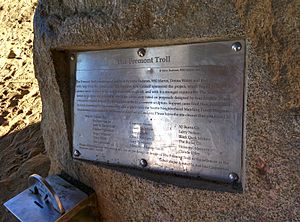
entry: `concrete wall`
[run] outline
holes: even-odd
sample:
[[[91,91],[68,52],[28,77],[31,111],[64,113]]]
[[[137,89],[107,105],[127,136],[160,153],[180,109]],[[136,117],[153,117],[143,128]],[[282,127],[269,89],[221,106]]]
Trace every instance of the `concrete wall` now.
[[[297,1],[223,1],[219,0],[207,1],[186,1],[182,0],[166,1],[159,0],[145,1],[66,0],[40,0],[35,15],[35,24],[34,59],[36,75],[39,82],[43,105],[43,115],[42,126],[45,145],[51,160],[51,173],[65,172],[93,188],[97,193],[102,221],[296,221],[299,216],[299,146],[300,121],[299,112],[300,106],[299,65],[296,59],[296,34]],[[239,194],[193,189],[161,184],[93,164],[80,161],[74,161],[71,156],[70,99],[68,51],[129,47],[152,46],[176,43],[185,43],[237,39],[247,40],[247,80],[248,84],[246,138],[247,184],[245,193]]]

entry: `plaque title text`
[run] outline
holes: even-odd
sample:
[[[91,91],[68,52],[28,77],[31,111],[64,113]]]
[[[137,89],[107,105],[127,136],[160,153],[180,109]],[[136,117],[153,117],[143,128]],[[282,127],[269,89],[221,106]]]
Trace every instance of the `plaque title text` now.
[[[154,56],[156,57],[146,58],[137,59],[133,58],[121,58],[116,60],[116,63],[119,64],[134,64],[151,63],[170,63],[171,61],[171,57],[169,56],[160,57],[158,56]]]

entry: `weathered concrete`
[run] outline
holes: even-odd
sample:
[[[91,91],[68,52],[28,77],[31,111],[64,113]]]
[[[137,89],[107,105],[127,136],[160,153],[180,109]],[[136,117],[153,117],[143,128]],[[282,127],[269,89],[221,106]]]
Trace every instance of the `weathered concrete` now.
[[[50,172],[55,173],[63,170],[96,190],[99,202],[99,208],[103,221],[296,221],[299,216],[299,149],[300,145],[299,136],[300,131],[299,114],[300,105],[299,66],[296,56],[297,14],[296,1],[226,1],[216,0],[207,2],[178,0],[170,1],[155,0],[151,1],[139,1],[55,0],[51,1],[41,0],[35,13],[35,27],[34,60],[36,73],[40,86],[43,105],[43,134],[47,151],[52,163]],[[70,151],[70,117],[67,61],[65,54],[57,50],[99,49],[137,46],[148,46],[175,43],[233,39],[234,38],[245,38],[248,44],[247,55],[247,79],[248,83],[247,110],[247,191],[242,194],[223,193],[175,187],[170,185],[163,185],[104,168],[93,164],[73,160]]]

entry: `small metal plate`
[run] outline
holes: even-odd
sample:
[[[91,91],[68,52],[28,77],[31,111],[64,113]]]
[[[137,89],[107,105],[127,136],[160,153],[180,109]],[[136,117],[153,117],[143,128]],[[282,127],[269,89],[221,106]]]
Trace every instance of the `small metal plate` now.
[[[141,168],[187,176],[198,177],[225,182],[232,182],[233,178],[241,182],[243,169],[243,125],[244,91],[245,41],[226,41],[219,42],[153,47],[141,49],[136,48],[83,52],[76,53],[76,71],[73,107],[73,149],[75,158],[83,159],[123,166]]]
[[[45,202],[41,196],[36,194],[32,193],[35,185],[33,185],[16,196],[4,203],[4,206],[17,218],[22,222],[45,221],[49,222],[53,222],[62,216],[53,206],[50,202]],[[46,180],[50,185],[60,199],[63,206],[66,212],[70,211],[83,201],[88,198],[88,195],[83,192],[76,187],[66,181],[58,176],[54,175],[46,177]]]

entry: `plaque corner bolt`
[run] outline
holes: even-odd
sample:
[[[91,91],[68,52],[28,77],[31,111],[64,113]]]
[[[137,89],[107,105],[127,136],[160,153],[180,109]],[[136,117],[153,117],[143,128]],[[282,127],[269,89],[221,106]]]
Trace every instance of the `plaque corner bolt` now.
[[[78,151],[80,150],[75,150],[73,153],[74,157],[78,157],[82,154]]]
[[[143,167],[146,167],[148,164],[146,160],[145,159],[141,159],[140,161],[140,165]]]
[[[232,47],[231,47],[233,51],[237,52],[241,50],[242,48],[242,46],[240,42],[236,42],[232,44]]]
[[[239,178],[238,174],[237,174],[233,172],[229,173],[228,177],[231,182],[236,182],[240,179]]]
[[[75,55],[71,54],[73,55],[70,55],[70,60],[73,61],[75,60]]]

